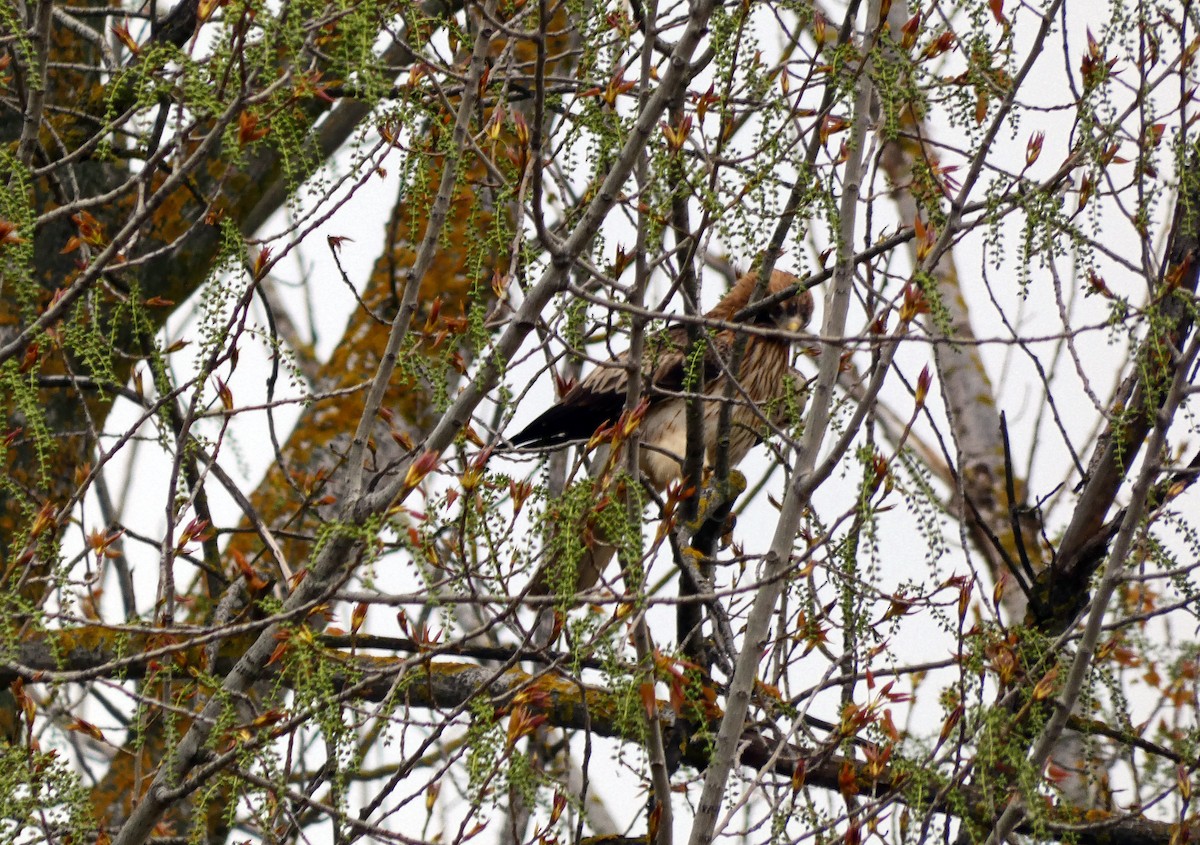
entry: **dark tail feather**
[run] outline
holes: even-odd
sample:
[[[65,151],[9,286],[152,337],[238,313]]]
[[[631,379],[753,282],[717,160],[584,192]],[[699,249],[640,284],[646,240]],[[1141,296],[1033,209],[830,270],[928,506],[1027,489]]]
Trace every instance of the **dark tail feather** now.
[[[624,394],[585,394],[572,396],[550,407],[532,422],[509,440],[514,446],[550,447],[588,439],[599,429],[615,422],[624,406]]]

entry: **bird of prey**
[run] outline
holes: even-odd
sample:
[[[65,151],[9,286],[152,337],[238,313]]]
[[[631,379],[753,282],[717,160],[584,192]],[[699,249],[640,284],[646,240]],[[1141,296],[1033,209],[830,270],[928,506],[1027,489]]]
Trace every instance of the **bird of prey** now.
[[[670,483],[682,478],[686,441],[687,390],[703,394],[705,455],[708,467],[716,464],[722,404],[732,395],[729,466],[736,466],[765,433],[769,413],[785,396],[790,377],[790,339],[748,333],[731,395],[728,390],[734,347],[739,334],[734,327],[718,327],[709,332],[700,368],[687,361],[687,327],[677,326],[645,339],[642,368],[644,389],[648,403],[638,431],[640,444],[639,466],[647,482],[660,494]],[[628,350],[589,374],[511,440],[517,446],[548,447],[588,439],[600,428],[616,423],[626,405],[628,382]],[[779,301],[745,319],[746,326],[781,329],[794,333],[806,326],[813,312],[813,298],[806,289]],[[748,305],[759,280],[755,271],[743,275],[706,316],[709,321],[729,323]],[[577,590],[591,588],[612,556],[614,550],[600,539],[578,568]],[[769,297],[796,289],[801,280],[789,273],[775,269],[763,295]],[[535,582],[535,592],[544,592],[544,586]]]

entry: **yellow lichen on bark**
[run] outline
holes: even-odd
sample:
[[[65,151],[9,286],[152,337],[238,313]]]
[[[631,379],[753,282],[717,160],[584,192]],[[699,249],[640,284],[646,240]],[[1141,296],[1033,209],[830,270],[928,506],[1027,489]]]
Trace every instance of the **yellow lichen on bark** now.
[[[259,520],[276,532],[290,572],[303,570],[323,522],[339,504],[341,463],[365,406],[365,384],[374,376],[387,344],[393,319],[425,233],[433,197],[414,188],[414,184],[437,185],[448,159],[429,137],[417,173],[399,196],[386,227],[386,242],[332,355],[320,368],[315,387],[316,399],[305,410],[250,500]],[[496,202],[491,188],[495,166],[516,179],[507,151],[523,141],[510,119],[485,154],[498,156],[495,161],[482,161],[474,148],[465,149],[460,160],[449,162],[458,170],[450,210],[430,267],[422,278],[406,360],[389,382],[382,408],[386,419],[374,420],[368,470],[382,467],[416,443],[436,418],[438,391],[452,391],[474,348],[466,339],[466,318],[481,316],[494,303],[492,276],[506,270],[512,241],[505,202]],[[188,727],[185,720],[176,720],[169,729],[160,712],[143,721],[138,755],[119,755],[91,796],[98,817],[122,819],[141,794],[169,748],[170,738]],[[279,577],[278,562],[262,559],[264,545],[253,531],[235,533],[225,552],[224,572],[231,580],[240,574],[233,561],[239,555],[258,570]],[[557,5],[550,26],[548,72],[567,73],[575,58],[568,48],[573,39],[566,6]],[[509,55],[529,73],[537,50],[529,38],[513,44],[497,38],[492,51],[496,56]],[[226,802],[210,795],[205,815],[210,836],[221,836]],[[492,107],[480,111],[472,136],[493,119]],[[187,828],[186,810],[181,809],[172,822],[180,832]],[[316,284],[341,284],[332,278]]]

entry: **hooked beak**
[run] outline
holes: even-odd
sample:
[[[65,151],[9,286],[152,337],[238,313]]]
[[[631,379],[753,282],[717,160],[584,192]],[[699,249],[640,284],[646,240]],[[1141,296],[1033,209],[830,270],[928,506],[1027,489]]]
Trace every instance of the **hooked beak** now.
[[[804,327],[805,323],[799,315],[785,313],[780,315],[775,321],[778,328],[789,333],[794,333],[798,332]]]

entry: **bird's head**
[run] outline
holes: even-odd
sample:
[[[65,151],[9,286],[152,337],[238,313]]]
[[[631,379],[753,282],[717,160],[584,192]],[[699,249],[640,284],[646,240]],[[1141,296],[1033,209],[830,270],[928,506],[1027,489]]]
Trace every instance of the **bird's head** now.
[[[780,329],[790,332],[797,332],[807,326],[813,314],[814,306],[813,296],[809,290],[803,289],[784,299],[768,311],[768,315]],[[768,295],[775,295],[789,289],[794,289],[800,283],[800,279],[786,271],[774,270],[768,288]]]
[[[812,294],[807,290],[802,290],[764,307],[756,307],[754,313],[747,318],[747,322],[765,327],[774,327],[790,332],[797,332],[807,325],[813,314],[814,304]],[[731,320],[748,305],[758,285],[758,275],[755,270],[742,276],[710,316]],[[766,290],[759,299],[775,299],[788,290],[795,291],[801,280],[792,274],[781,270],[773,270]]]

